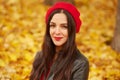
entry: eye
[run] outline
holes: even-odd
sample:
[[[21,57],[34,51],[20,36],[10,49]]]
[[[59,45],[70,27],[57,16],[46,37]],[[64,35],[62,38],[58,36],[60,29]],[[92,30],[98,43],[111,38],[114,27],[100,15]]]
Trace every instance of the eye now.
[[[53,28],[57,25],[54,24],[50,24],[50,27]]]
[[[69,27],[66,25],[61,25],[62,28],[67,29]]]

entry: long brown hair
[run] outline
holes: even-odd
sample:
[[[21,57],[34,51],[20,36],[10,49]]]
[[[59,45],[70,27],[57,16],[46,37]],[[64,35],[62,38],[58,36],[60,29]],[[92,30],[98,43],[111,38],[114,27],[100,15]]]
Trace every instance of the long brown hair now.
[[[75,25],[74,19],[72,17],[67,11],[60,9],[53,11],[50,15],[48,19],[48,22],[46,24],[46,30],[44,38],[44,43],[43,41],[42,49],[41,53],[39,53],[37,54],[35,59],[33,63],[33,68],[30,76],[30,80],[40,80],[40,77],[43,72],[46,76],[47,70],[48,72],[49,67],[52,62],[55,55],[55,50],[56,48],[50,36],[49,29],[50,31],[50,24],[49,24],[54,14],[63,12],[67,17],[68,29],[68,39],[65,44],[64,44],[62,49],[56,61],[57,61],[57,62],[54,73],[54,79],[52,80],[70,80],[72,75],[71,72],[73,67],[73,63],[75,59],[77,49],[75,41],[76,30]]]

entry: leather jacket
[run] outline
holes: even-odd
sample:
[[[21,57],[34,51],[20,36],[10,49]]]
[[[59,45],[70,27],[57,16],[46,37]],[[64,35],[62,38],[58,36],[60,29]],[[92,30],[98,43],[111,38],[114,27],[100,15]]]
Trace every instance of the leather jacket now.
[[[77,57],[75,61],[74,62],[74,66],[72,70],[72,79],[70,80],[88,80],[89,72],[89,63],[87,58],[79,52],[79,49],[77,52]],[[54,63],[51,67],[51,69],[48,77],[47,80],[53,80],[54,74],[53,72],[55,68],[55,64]]]

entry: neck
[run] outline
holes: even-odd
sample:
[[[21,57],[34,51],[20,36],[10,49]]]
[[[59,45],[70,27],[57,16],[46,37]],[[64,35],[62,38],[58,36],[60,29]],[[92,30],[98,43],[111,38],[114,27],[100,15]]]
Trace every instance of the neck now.
[[[56,46],[56,50],[55,55],[53,61],[53,62],[57,60],[56,59],[58,58],[59,53],[61,49],[61,47],[60,46]]]
[[[56,46],[56,54],[59,53],[60,49],[61,51],[61,46]]]

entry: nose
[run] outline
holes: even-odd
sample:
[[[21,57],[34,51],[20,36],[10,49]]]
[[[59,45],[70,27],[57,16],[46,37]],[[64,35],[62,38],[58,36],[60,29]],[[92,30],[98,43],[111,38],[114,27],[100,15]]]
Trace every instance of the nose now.
[[[60,29],[58,25],[55,29],[55,33],[58,34],[60,33]]]

